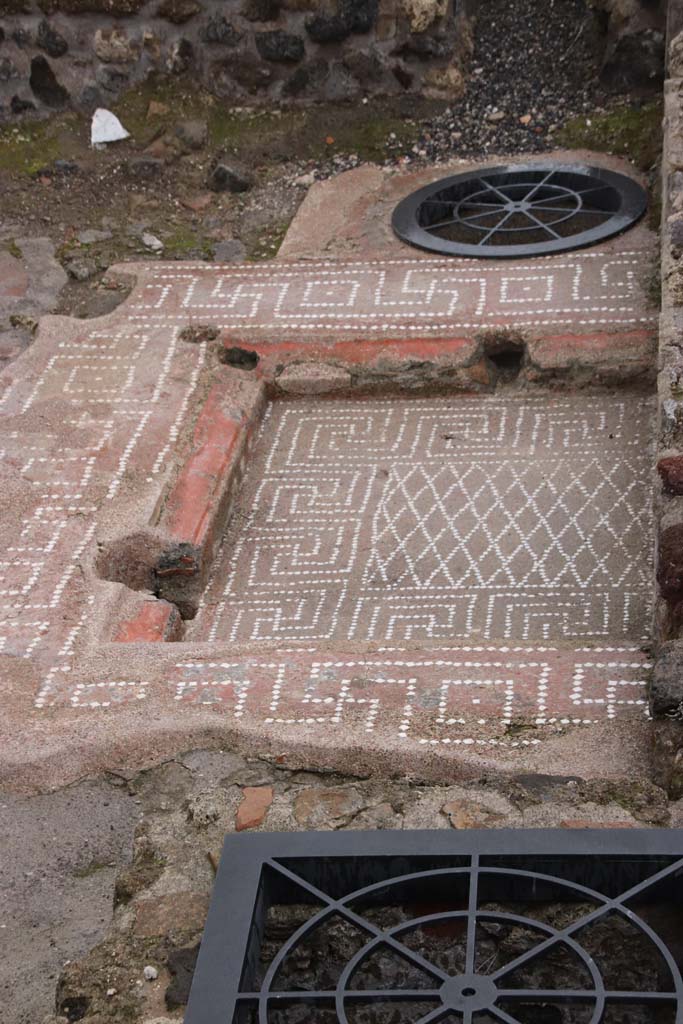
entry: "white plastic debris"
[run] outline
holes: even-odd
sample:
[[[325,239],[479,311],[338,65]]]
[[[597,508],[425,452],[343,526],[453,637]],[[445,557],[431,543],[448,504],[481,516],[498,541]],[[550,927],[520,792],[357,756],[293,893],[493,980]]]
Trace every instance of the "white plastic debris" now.
[[[93,115],[91,127],[91,146],[96,147],[128,138],[130,134],[123,126],[117,117],[109,110],[102,108],[98,108]]]

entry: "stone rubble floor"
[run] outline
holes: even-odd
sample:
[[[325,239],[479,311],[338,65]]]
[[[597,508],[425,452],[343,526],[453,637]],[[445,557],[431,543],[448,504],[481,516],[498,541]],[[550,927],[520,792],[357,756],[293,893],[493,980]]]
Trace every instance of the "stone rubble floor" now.
[[[218,858],[225,833],[248,830],[271,831],[384,829],[553,828],[650,828],[683,826],[683,800],[669,803],[663,790],[642,779],[588,782],[578,777],[521,776],[509,780],[482,775],[470,781],[421,785],[413,780],[342,776],[298,771],[219,749],[185,752],[141,773],[114,773],[77,783],[56,793],[25,798],[6,795],[0,807],[0,889],[5,892],[0,947],[6,938],[6,954],[0,958],[0,995],[7,1024],[64,1024],[64,1011],[81,1005],[87,1024],[121,1024],[122,1020],[157,1024],[180,1024],[214,879],[210,857]],[[157,978],[146,980],[144,967],[155,967]],[[56,1004],[57,1016],[43,1019]]]

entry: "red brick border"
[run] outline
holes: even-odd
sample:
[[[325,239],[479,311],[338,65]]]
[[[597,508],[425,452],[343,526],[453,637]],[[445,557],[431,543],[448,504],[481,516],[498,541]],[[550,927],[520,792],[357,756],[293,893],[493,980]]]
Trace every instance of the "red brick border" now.
[[[196,606],[205,584],[214,552],[227,519],[243,473],[245,456],[263,410],[264,386],[285,390],[277,379],[289,367],[300,364],[349,370],[347,390],[363,389],[378,383],[403,385],[409,372],[425,387],[446,383],[464,390],[488,389],[495,384],[495,366],[486,358],[487,340],[485,335],[478,338],[428,338],[369,340],[363,339],[309,343],[258,341],[248,348],[260,357],[252,377],[256,396],[248,410],[237,410],[223,383],[212,385],[196,420],[189,451],[164,502],[158,524],[170,542],[155,568],[158,595],[185,611]],[[652,368],[656,339],[654,331],[640,330],[623,333],[583,335],[564,334],[526,342],[527,360],[521,371],[531,382],[564,370],[592,368],[599,379],[601,373],[625,379],[649,373]],[[118,631],[141,640],[159,641],[172,638],[157,626],[163,615],[144,609]],[[327,390],[324,378],[318,376],[310,383],[317,394]],[[232,347],[234,340],[225,334],[219,344],[226,350]],[[339,390],[339,379],[331,380],[329,390]],[[614,347],[622,354],[622,361],[615,365]]]
[[[127,643],[150,642],[164,642],[178,639],[182,632],[182,620],[176,606],[166,601],[149,599],[145,601],[138,613],[131,618],[121,623],[114,637],[115,642]]]
[[[183,463],[165,499],[156,524],[167,538],[167,546],[155,565],[156,590],[164,605],[184,614],[192,611],[201,596],[212,561],[241,479],[248,447],[261,416],[264,398],[263,388],[258,386],[251,391],[251,402],[246,409],[236,409],[233,397],[222,384],[216,384],[210,390],[201,408],[194,427],[189,454]],[[148,602],[129,620],[122,624],[114,636],[117,641],[160,641],[177,639],[166,612],[150,609]]]
[[[494,386],[496,376],[495,368],[486,357],[489,351],[489,335],[503,344],[508,333],[511,344],[525,347],[528,357],[521,374],[532,383],[568,371],[567,383],[572,383],[571,370],[580,371],[584,377],[588,373],[597,385],[606,378],[624,380],[654,377],[657,347],[657,329],[649,329],[581,334],[567,333],[536,337],[511,331],[486,332],[474,337],[354,339],[300,343],[289,341],[256,341],[251,344],[236,340],[226,332],[220,343],[227,349],[237,346],[256,353],[260,359],[254,374],[269,384],[278,384],[278,377],[288,366],[298,363],[332,363],[350,372],[350,388],[391,385],[390,376],[402,379],[412,369],[426,387],[441,375],[447,380],[454,370],[460,371],[461,385],[477,388]],[[432,375],[428,366],[415,368],[415,364],[431,364]]]
[[[224,487],[236,470],[245,445],[248,425],[244,417],[237,418],[222,407],[222,388],[214,386],[210,391],[197,419],[193,436],[193,448],[182,468],[166,500],[162,520],[168,532],[181,543],[188,543],[200,548],[206,543],[214,516],[216,504]]]

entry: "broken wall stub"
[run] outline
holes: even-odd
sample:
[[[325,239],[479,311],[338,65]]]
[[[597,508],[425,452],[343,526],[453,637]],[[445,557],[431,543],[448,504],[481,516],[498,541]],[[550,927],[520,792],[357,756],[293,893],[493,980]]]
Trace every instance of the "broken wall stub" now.
[[[367,95],[388,95],[408,92],[454,100],[464,91],[463,67],[472,46],[471,19],[462,0],[331,0],[323,5],[307,0],[151,0],[1,0],[0,15],[3,49],[0,59],[0,117],[10,117],[34,110],[44,112],[68,106],[89,110],[107,103],[154,72],[175,76],[186,73],[222,98],[249,103],[304,100],[345,101]]]
[[[656,626],[658,639],[668,641],[680,637],[683,626],[683,507],[683,357],[681,353],[683,338],[683,193],[683,147],[681,143],[683,122],[683,62],[676,56],[683,45],[683,33],[678,33],[669,44],[669,77],[665,87],[665,122],[662,179],[663,212],[662,219],[662,299],[660,324],[659,407],[659,457],[657,466],[660,483],[658,506],[660,523],[657,566],[659,601]]]
[[[654,635],[657,651],[650,691],[650,707],[658,723],[655,733],[655,761],[659,779],[671,794],[680,794],[683,786],[683,736],[680,723],[683,702],[683,508],[683,56],[683,4],[675,0],[669,10],[668,78],[665,85],[664,148],[662,162],[662,201],[661,260],[662,295],[660,325],[658,392],[659,418],[656,506],[655,517],[658,527],[656,558],[657,592]]]
[[[601,79],[606,86],[617,91],[646,88],[659,85],[662,81],[665,61],[665,47],[667,15],[671,20],[671,13],[666,9],[677,6],[664,0],[588,0],[588,6],[595,11],[598,20],[603,22],[605,33],[605,46],[601,70]]]
[[[464,92],[467,61],[471,53],[475,20],[491,16],[481,0],[326,0],[322,4],[309,0],[115,0],[0,0],[0,120],[72,106],[87,111],[114,101],[121,93],[145,80],[152,73],[191,77],[222,98],[242,102],[350,101],[368,95],[418,94],[456,102]],[[656,89],[663,78],[666,10],[665,0],[588,0],[586,18],[579,29],[590,33],[602,63],[601,79],[613,91]]]

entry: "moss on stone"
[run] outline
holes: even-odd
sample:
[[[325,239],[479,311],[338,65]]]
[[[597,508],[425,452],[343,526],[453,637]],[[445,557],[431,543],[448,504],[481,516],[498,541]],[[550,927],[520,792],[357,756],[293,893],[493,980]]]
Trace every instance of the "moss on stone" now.
[[[257,262],[274,258],[278,252],[289,227],[291,221],[287,220],[260,230],[247,244],[247,260],[251,262]]]
[[[419,125],[417,120],[403,116],[391,101],[376,101],[360,107],[333,105],[271,112],[255,110],[236,113],[217,102],[209,115],[210,138],[215,145],[231,147],[236,152],[251,151],[264,160],[282,161],[286,159],[319,160],[342,154],[355,154],[363,162],[382,162],[394,146],[412,144],[419,136]]]
[[[336,104],[278,110],[236,109],[229,104],[196,87],[195,83],[153,75],[146,82],[125,94],[112,108],[136,141],[140,143],[182,119],[205,119],[208,124],[210,148],[238,156],[256,167],[282,163],[291,160],[318,160],[341,154],[356,154],[360,160],[381,162],[398,146],[411,145],[419,136],[420,122],[443,109],[445,103],[417,98],[391,98],[358,105]],[[147,117],[151,101],[164,105],[169,112]]]
[[[105,870],[110,867],[109,863],[96,860],[95,859],[82,867],[75,870],[73,874],[77,878],[83,879],[91,877],[100,871]]]
[[[623,780],[615,780],[582,782],[579,787],[580,799],[592,801],[600,805],[617,804],[639,821],[655,826],[666,826],[669,822],[669,814],[666,794],[663,789],[649,781]]]
[[[181,88],[177,82],[160,78],[153,74],[142,84],[124,93],[111,107],[113,111],[136,142],[142,143],[156,135],[161,128],[172,124],[174,120],[186,116],[187,104]],[[168,108],[168,113],[148,116],[149,106],[153,101]]]
[[[23,259],[23,253],[21,249],[17,243],[16,243],[15,239],[11,238],[8,241],[6,246],[7,250],[15,259],[19,260]]]
[[[663,109],[662,102],[658,100],[645,105],[621,105],[603,114],[593,114],[588,117],[582,116],[568,121],[556,135],[557,142],[563,147],[571,149],[589,149],[601,152],[608,152],[627,157],[633,161],[638,168],[644,171],[650,170],[658,161],[662,148],[662,125]]]
[[[420,125],[415,121],[398,116],[389,111],[373,110],[366,114],[366,107],[361,107],[357,117],[338,126],[332,145],[319,146],[318,156],[325,152],[356,153],[362,161],[380,162],[388,156],[388,139],[393,135],[393,145],[407,145],[416,141],[419,135]]]
[[[136,840],[136,846],[133,863],[117,877],[115,887],[115,903],[127,903],[139,892],[151,886],[162,875],[165,865],[165,859],[155,848],[147,835],[143,832]]]
[[[0,129],[0,171],[32,175],[47,166],[61,155],[60,143],[54,128],[54,122],[27,122],[19,128],[7,127]]]
[[[193,257],[197,258],[208,257],[212,256],[212,248],[200,235],[187,226],[177,226],[170,235],[164,236],[164,257],[179,258]]]

